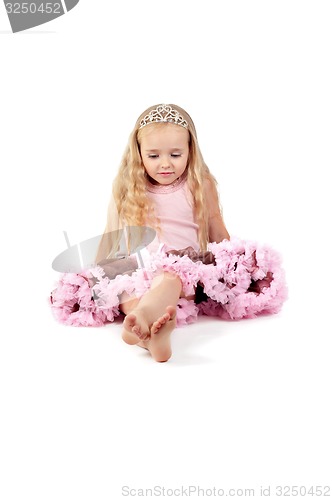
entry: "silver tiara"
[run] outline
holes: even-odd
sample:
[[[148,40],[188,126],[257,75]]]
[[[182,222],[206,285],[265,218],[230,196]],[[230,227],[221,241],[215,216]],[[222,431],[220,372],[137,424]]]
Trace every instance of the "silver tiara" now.
[[[174,109],[169,105],[165,104],[161,104],[154,109],[149,112],[140,122],[139,130],[140,129],[147,125],[151,123],[166,122],[173,123],[181,126],[187,129],[188,127],[188,123],[178,111]]]

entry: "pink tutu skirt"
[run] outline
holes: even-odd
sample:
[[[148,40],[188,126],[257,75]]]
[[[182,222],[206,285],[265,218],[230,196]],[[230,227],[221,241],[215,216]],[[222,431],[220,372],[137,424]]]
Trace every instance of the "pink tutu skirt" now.
[[[281,266],[281,257],[276,251],[266,246],[233,237],[220,243],[209,243],[208,249],[213,255],[213,263],[206,264],[201,260],[195,260],[186,255],[176,255],[164,252],[151,253],[144,256],[144,266],[128,274],[123,273],[110,280],[102,267],[97,266],[80,273],[63,273],[51,294],[49,302],[56,319],[66,325],[79,326],[99,326],[112,321],[121,314],[119,309],[121,293],[126,292],[131,297],[141,298],[150,287],[154,277],[165,272],[175,273],[181,279],[183,291],[186,296],[195,295],[195,300],[179,299],[177,306],[177,326],[193,323],[200,314],[218,317],[225,320],[238,320],[244,318],[253,318],[260,314],[269,314],[278,313],[287,297],[287,291],[284,272]]]

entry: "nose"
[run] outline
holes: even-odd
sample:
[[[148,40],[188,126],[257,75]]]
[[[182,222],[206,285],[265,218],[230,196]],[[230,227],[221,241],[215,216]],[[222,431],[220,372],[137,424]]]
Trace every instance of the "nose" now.
[[[161,168],[164,169],[168,169],[169,167],[169,159],[166,155],[165,157],[162,157],[161,162]]]

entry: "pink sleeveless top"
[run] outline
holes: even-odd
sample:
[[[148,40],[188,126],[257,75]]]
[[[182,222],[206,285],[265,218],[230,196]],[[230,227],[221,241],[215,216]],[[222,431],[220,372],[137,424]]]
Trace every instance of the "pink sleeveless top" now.
[[[155,240],[147,247],[150,251],[155,252],[162,248],[163,250],[176,249],[182,249],[191,246],[194,250],[199,251],[198,235],[198,225],[194,222],[193,205],[193,197],[188,187],[186,178],[180,178],[173,183],[165,186],[159,185],[155,185],[149,182],[147,184],[147,195],[153,202],[155,207],[156,213],[160,220],[160,226],[162,231],[160,237],[157,232]]]

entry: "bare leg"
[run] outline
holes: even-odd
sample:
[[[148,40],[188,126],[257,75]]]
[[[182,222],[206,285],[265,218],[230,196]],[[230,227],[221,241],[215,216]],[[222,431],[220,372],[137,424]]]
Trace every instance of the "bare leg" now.
[[[137,344],[148,349],[155,360],[160,362],[167,361],[171,355],[170,334],[176,325],[176,306],[181,293],[182,288],[179,276],[166,272],[161,275],[154,278],[151,287],[126,317],[123,324],[124,327],[122,335],[123,340],[130,344]]]

